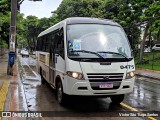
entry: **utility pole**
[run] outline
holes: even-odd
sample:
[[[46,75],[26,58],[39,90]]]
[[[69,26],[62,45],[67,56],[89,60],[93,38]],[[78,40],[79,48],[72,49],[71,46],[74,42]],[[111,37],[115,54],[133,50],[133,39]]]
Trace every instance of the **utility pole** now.
[[[7,74],[9,75],[13,75],[13,68],[15,57],[16,51],[15,47],[16,39],[16,22],[17,8],[17,0],[11,0],[11,17],[10,26],[10,30],[9,45],[9,52],[8,63]]]
[[[9,55],[8,59],[8,63],[7,74],[9,75],[13,75],[13,67],[15,59],[16,53],[16,43],[15,45],[16,41],[16,23],[17,11],[17,7],[19,11],[20,9],[20,3],[21,5],[24,0],[10,0],[11,2],[11,15],[10,30],[9,45],[9,51],[8,55]],[[41,0],[30,0],[35,2],[38,1],[43,1]]]

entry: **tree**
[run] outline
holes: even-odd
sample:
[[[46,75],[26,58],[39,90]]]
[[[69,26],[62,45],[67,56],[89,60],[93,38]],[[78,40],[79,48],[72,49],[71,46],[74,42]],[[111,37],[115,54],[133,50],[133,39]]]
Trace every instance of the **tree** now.
[[[103,3],[104,5],[104,0],[63,0],[59,7],[58,8],[55,12],[58,16],[59,20],[63,20],[69,17],[96,17],[103,18],[104,16],[102,9]]]
[[[0,22],[0,40],[4,42],[1,43],[9,44],[9,39],[8,41],[9,37],[9,33],[10,19],[9,15],[10,17],[10,11],[9,13],[10,9],[10,2],[7,0],[1,0],[0,3],[0,17],[1,15]]]
[[[24,48],[22,47],[26,48],[28,45],[27,44],[27,40],[24,33],[27,31],[25,31],[24,20],[26,19],[22,18],[25,16],[22,14],[18,13],[17,16],[17,36],[16,34],[17,38],[17,41],[16,46],[19,48]]]
[[[35,50],[37,42],[37,38],[38,34],[51,26],[55,24],[59,21],[57,17],[58,16],[53,16],[49,18],[43,18],[39,19],[35,16],[28,16],[25,18],[23,18],[23,14],[17,14],[17,44],[19,48],[23,48],[22,47],[30,49],[31,51],[34,50]]]
[[[146,16],[147,17],[152,19],[152,24],[150,25],[150,29],[157,34],[156,37],[157,44],[158,43],[160,43],[160,1],[156,0],[158,1],[154,1],[154,3],[147,9],[145,14]]]
[[[28,47],[32,50],[30,51],[35,50],[36,44],[36,39],[39,33],[39,30],[37,26],[38,24],[38,18],[35,16],[26,16],[28,17],[24,20],[25,24],[24,22],[25,30],[25,37],[27,38],[28,46]]]
[[[159,17],[160,11],[159,13],[160,9],[160,6],[159,8],[160,4],[160,1],[152,0],[150,0],[150,6],[149,4],[147,8],[146,8],[142,17],[142,19],[146,21],[146,27],[145,27],[143,39],[141,45],[140,55],[139,59],[139,63],[142,63],[143,59],[143,55],[144,49],[145,41],[147,37],[149,32],[148,33],[149,28],[151,30],[155,29],[156,32],[156,30],[159,31],[160,27],[160,15]],[[157,37],[159,34],[160,33],[157,33]],[[158,42],[158,39],[157,40]]]

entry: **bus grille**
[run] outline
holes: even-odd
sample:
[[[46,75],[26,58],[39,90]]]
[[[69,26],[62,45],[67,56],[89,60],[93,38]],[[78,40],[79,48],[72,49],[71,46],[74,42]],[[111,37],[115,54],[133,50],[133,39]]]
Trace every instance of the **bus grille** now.
[[[123,73],[88,73],[87,76],[91,85],[91,88],[94,90],[105,90],[118,89],[120,87],[122,79],[123,79]],[[100,88],[99,86],[100,84],[104,84],[106,83],[109,82],[113,83],[113,88]]]

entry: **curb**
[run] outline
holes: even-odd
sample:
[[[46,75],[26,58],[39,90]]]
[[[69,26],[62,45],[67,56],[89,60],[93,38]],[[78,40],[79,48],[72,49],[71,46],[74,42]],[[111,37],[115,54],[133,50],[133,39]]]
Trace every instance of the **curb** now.
[[[150,72],[155,72],[160,73],[160,71],[147,69],[138,68],[135,70],[142,70]]]
[[[160,81],[160,78],[151,76],[144,75],[136,73],[136,76],[147,77],[145,78],[155,79]]]

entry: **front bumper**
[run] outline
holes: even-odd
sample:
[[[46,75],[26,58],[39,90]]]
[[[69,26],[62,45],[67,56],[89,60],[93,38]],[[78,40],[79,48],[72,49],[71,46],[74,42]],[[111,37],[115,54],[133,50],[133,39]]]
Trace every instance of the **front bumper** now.
[[[91,87],[89,80],[77,80],[68,76],[66,76],[64,82],[63,80],[64,84],[64,93],[68,94],[69,95],[73,95],[90,96],[100,96],[115,95],[124,94],[131,93],[133,90],[134,85],[135,77],[131,78],[132,79],[128,79],[122,80],[122,81],[119,88],[118,89],[104,90],[93,90]]]

